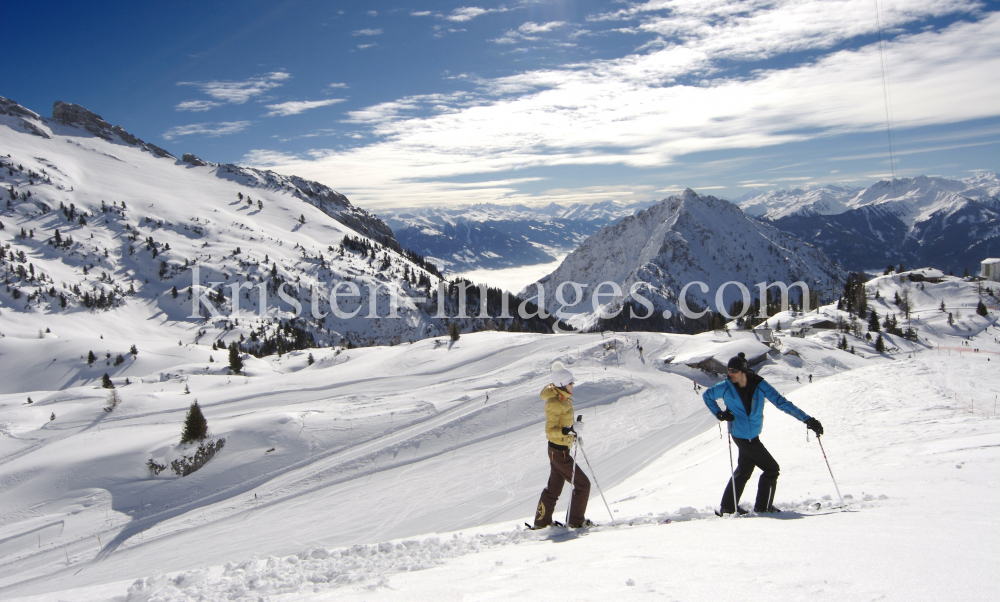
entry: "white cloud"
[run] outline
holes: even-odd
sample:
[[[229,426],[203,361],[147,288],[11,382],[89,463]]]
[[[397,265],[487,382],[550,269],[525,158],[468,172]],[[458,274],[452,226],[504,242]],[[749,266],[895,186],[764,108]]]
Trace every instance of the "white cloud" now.
[[[411,16],[418,17],[429,16],[432,14],[431,11],[417,11],[409,13]]]
[[[661,169],[692,153],[725,149],[757,148],[885,127],[880,60],[876,44],[827,52],[797,65],[729,75],[716,71],[712,52],[728,58],[729,46],[706,33],[706,47],[674,43],[621,58],[532,71],[502,78],[478,81],[479,91],[403,98],[349,113],[349,121],[369,127],[375,141],[346,151],[326,150],[282,166],[286,171],[336,184],[341,189],[353,191],[352,200],[374,205],[391,198],[395,204],[527,200],[543,198],[518,191],[513,185],[460,189],[447,179],[541,167],[622,165],[636,168]],[[957,22],[944,29],[898,36],[885,46],[891,75],[894,120],[897,128],[953,123],[1000,115],[1000,81],[987,74],[1000,72],[1000,13],[988,13],[971,22]],[[797,48],[827,41],[805,35]],[[767,40],[758,46],[763,52],[783,52]],[[736,24],[733,38],[749,37]],[[934,15],[938,4],[921,4]],[[839,35],[856,36],[849,26]],[[756,32],[752,19],[744,25]]]
[[[520,33],[529,35],[551,31],[554,29],[564,26],[566,23],[562,21],[554,21],[542,24],[537,24],[533,22],[527,22],[521,25],[518,29]]]
[[[363,29],[352,32],[352,36],[373,36],[380,35],[383,33],[382,29]]]
[[[245,130],[252,123],[249,121],[237,121],[233,122],[207,123],[193,124],[173,127],[163,134],[163,138],[167,140],[172,140],[180,136],[197,135],[203,135],[209,137],[216,137],[224,135],[236,134]]]
[[[282,116],[295,115],[311,109],[327,106],[345,101],[345,99],[326,99],[328,100],[310,101],[293,101],[270,105],[266,105],[271,111],[265,116]]]
[[[177,85],[198,87],[204,93],[214,99],[225,103],[242,104],[251,98],[262,94],[270,90],[281,86],[285,80],[290,79],[291,75],[285,72],[279,71],[262,76],[239,81],[180,82]]]
[[[876,33],[875,5],[867,0],[826,0],[818,2],[803,2],[799,0],[746,0],[737,4],[724,0],[691,0],[687,2],[670,2],[666,0],[654,0],[632,8],[635,14],[641,14],[644,18],[638,28],[699,50],[713,57],[724,57],[742,61],[756,60],[794,51],[829,48],[846,40]],[[883,30],[889,30],[908,23],[963,12],[974,12],[980,4],[978,0],[909,0],[899,3],[880,3]],[[666,15],[658,14],[667,9]]]
[[[367,12],[367,15],[371,17],[376,17],[378,14],[378,12],[374,10],[372,10]]]
[[[361,44],[357,45],[358,50],[359,49],[365,49],[376,46],[378,45],[374,43],[369,43],[371,44]]]
[[[296,155],[284,153],[277,151],[259,149],[255,149],[250,151],[242,157],[241,163],[257,167],[270,167],[285,164],[298,159]]]
[[[531,41],[538,40],[537,34],[550,32],[557,28],[564,26],[566,23],[562,21],[547,22],[549,23],[539,24],[532,22],[527,22],[523,24],[516,30],[509,30],[501,37],[489,41],[500,44],[515,44],[521,41]]]
[[[485,14],[506,12],[510,9],[502,6],[495,9],[486,9],[479,7],[461,7],[453,10],[451,14],[443,17],[444,19],[455,22],[464,22],[469,21],[477,17]]]
[[[332,83],[327,86],[329,88],[333,88],[337,89],[342,88],[348,88],[349,86],[348,84],[344,83]]]
[[[175,110],[182,111],[203,112],[222,105],[222,103],[205,100],[196,100],[194,101],[184,101],[175,106]]]

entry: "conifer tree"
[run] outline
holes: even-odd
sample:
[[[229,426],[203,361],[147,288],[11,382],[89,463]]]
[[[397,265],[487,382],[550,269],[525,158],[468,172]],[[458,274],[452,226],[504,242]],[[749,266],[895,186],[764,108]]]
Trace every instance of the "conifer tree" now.
[[[94,354],[92,350],[88,352],[88,357],[87,359],[88,365],[93,364],[96,360],[97,359],[95,354]]]
[[[115,387],[107,373],[105,373],[102,378],[102,388],[110,389],[114,389]]]
[[[869,332],[880,332],[881,328],[879,322],[879,318],[877,312],[873,309],[870,316],[869,323]]]
[[[457,341],[460,337],[460,331],[458,326],[456,322],[451,322],[448,326],[448,335],[452,341]]]
[[[885,353],[885,343],[883,337],[880,332],[875,343],[875,348],[876,352],[881,353]]]
[[[243,361],[240,354],[239,346],[235,344],[229,345],[229,367],[235,374],[239,374],[243,368]]]
[[[201,410],[197,400],[193,401],[186,415],[180,443],[184,444],[196,441],[201,441],[207,436],[208,432],[207,421]]]
[[[988,316],[988,310],[985,304],[980,300],[977,306],[977,314],[984,317]]]
[[[308,365],[312,365],[316,362],[312,353],[308,354],[307,363]]]

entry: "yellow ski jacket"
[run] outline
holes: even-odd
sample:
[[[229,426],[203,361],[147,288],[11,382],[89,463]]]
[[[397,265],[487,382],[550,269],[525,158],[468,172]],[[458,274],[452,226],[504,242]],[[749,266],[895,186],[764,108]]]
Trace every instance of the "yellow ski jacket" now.
[[[564,390],[550,384],[542,390],[540,396],[545,402],[546,425],[545,429],[548,440],[558,445],[571,446],[574,441],[574,435],[562,435],[562,428],[574,425],[574,412],[572,400],[572,395]]]

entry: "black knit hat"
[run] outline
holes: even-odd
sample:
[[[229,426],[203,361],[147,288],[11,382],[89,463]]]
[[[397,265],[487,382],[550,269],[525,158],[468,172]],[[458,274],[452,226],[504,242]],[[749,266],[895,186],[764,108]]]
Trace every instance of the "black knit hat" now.
[[[731,358],[728,363],[728,368],[738,370],[745,373],[749,373],[748,364],[744,352],[739,352],[738,355]]]

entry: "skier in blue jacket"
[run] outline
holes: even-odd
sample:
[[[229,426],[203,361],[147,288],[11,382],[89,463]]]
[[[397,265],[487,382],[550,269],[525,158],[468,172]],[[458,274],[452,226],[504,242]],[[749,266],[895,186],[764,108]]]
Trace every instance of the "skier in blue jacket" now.
[[[823,428],[818,420],[809,416],[781,395],[761,377],[749,369],[744,352],[728,361],[728,378],[706,390],[703,394],[705,404],[719,420],[730,422],[730,433],[739,450],[738,467],[734,471],[735,485],[731,478],[723,494],[720,510],[716,511],[717,515],[730,514],[737,510],[742,514],[748,512],[734,503],[739,500],[755,466],[760,468],[763,472],[759,479],[754,511],[758,513],[778,512],[773,505],[774,495],[779,474],[779,466],[759,439],[763,421],[764,399],[768,400],[780,409],[803,422],[819,436],[823,434]],[[715,402],[720,398],[725,402],[724,410]]]

